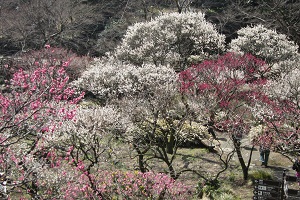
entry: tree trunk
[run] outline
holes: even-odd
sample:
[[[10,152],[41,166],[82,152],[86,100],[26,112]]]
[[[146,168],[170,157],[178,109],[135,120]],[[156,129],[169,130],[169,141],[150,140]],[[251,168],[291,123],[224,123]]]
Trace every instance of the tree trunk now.
[[[144,163],[144,153],[142,153],[138,147],[136,146],[138,145],[133,144],[134,148],[138,154],[138,160],[139,168],[142,173],[145,173],[147,171],[145,166]]]
[[[174,169],[172,164],[168,162],[165,162],[169,165],[168,166],[170,172],[170,176],[175,180],[178,178],[177,173],[176,175],[175,169]]]
[[[167,153],[172,154],[173,154],[174,151],[173,150],[175,143],[175,137],[173,131],[171,131],[170,136],[169,135],[168,140],[166,145],[166,149]]]
[[[238,158],[239,161],[242,168],[243,174],[244,181],[245,180],[249,179],[248,178],[248,176],[249,166],[246,166],[244,159],[242,155],[240,144],[240,141],[234,138],[233,137],[234,146],[236,150]]]

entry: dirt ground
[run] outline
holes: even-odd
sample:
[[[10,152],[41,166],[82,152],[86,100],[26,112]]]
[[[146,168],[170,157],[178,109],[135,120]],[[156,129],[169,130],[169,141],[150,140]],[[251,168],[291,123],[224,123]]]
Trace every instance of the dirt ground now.
[[[208,177],[213,176],[218,172],[222,164],[216,156],[206,151],[208,150],[197,148],[182,148],[178,150],[176,158],[174,161],[174,167],[177,172],[181,170],[190,169],[198,171]],[[262,167],[259,158],[259,152],[257,147],[253,152],[251,163],[250,162],[249,174],[256,171],[263,171],[271,175],[273,180],[282,180],[283,173],[284,169],[288,175],[294,176],[296,174],[292,169],[292,162],[287,158],[276,152],[271,152],[270,154],[268,168]],[[225,172],[221,174],[220,179],[221,180],[229,179],[229,177],[234,177],[234,181],[228,184],[228,187],[238,196],[240,200],[249,200],[253,198],[254,185],[249,181],[243,181],[242,171],[236,153],[230,163],[229,167]],[[217,136],[218,140],[206,140],[207,144],[216,146],[216,148],[221,148],[225,154],[231,152],[233,146],[230,140],[226,134],[218,134]],[[126,157],[121,158],[119,157],[121,165],[119,166],[124,170],[132,170],[137,169],[136,157],[134,157],[134,151],[128,147],[120,151],[123,151],[123,155],[129,155],[124,151],[131,151],[131,158]],[[198,176],[191,172],[186,172],[181,175],[178,180],[184,182],[185,184],[195,188],[195,187],[199,181],[199,176]],[[245,162],[248,162],[251,146],[248,138],[243,138],[241,141],[242,151]],[[166,172],[167,167],[164,162],[154,160],[150,169],[157,172]],[[299,187],[294,184],[290,184],[289,187]],[[194,196],[191,200],[195,200]]]
[[[273,180],[281,181],[283,177],[283,172],[285,171],[287,175],[295,176],[295,172],[292,168],[292,162],[286,157],[276,152],[270,152],[268,167],[261,166],[260,158],[259,154],[258,147],[255,147],[250,164],[249,170],[249,174],[257,171],[261,171],[271,175]],[[222,174],[221,178],[228,179],[229,176],[236,176],[235,181],[229,186],[237,196],[239,196],[241,200],[247,200],[253,199],[254,186],[251,181],[243,181],[242,172],[236,153],[231,161],[231,165],[227,171]],[[192,150],[198,161],[193,164],[196,165],[200,165],[201,168],[206,169],[208,173],[213,173],[219,169],[220,163],[218,163],[216,158],[210,156],[210,154],[201,154],[196,150]],[[214,141],[216,140],[206,141],[222,149],[225,153],[232,151],[233,144],[226,134],[218,134],[218,141]],[[252,146],[248,138],[243,138],[241,142],[243,157],[246,163],[248,162],[250,154],[250,150]],[[188,176],[186,175],[180,178],[183,179],[189,179],[191,182],[191,184],[195,184],[193,175]],[[288,183],[289,188],[300,189],[297,183]]]
[[[287,175],[295,176],[295,172],[292,168],[292,162],[286,157],[277,152],[271,151],[269,158],[268,167],[261,166],[260,157],[258,147],[255,147],[253,152],[249,170],[249,174],[256,171],[264,171],[272,175],[272,179],[280,181],[283,179],[283,172],[285,171]],[[242,200],[253,199],[253,193],[254,185],[250,184],[245,184],[235,188],[236,193],[240,196]],[[250,142],[249,138],[246,137],[241,140],[241,144],[244,158],[247,163],[250,155],[250,150],[252,146]],[[221,145],[225,149],[231,147],[228,137],[225,135],[220,134],[219,137]],[[289,182],[288,184],[288,188],[299,189],[298,184]],[[238,164],[238,160],[236,154],[233,159]]]

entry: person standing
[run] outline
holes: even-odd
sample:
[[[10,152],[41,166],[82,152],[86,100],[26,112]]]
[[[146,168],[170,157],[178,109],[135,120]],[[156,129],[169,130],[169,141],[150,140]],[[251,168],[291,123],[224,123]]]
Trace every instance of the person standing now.
[[[273,143],[272,133],[271,135],[267,130],[264,134],[260,135],[258,140],[259,148],[260,157],[261,165],[262,166],[268,167],[268,163],[270,154],[271,147]]]
[[[260,145],[259,151],[260,153],[260,161],[262,162],[261,165],[267,167],[268,167],[268,163],[270,152],[270,148],[268,146]]]

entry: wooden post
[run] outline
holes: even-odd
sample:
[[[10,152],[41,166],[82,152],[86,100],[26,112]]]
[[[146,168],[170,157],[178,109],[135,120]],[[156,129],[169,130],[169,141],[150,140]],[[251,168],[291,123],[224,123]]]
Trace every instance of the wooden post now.
[[[286,182],[285,179],[286,181],[286,169],[284,169],[283,174],[282,180],[281,193],[281,198],[279,199],[284,200],[285,198],[285,191],[284,190]]]

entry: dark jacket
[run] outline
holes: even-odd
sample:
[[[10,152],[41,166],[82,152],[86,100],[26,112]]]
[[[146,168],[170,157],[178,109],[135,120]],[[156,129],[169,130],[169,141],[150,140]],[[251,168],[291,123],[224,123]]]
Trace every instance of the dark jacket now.
[[[270,152],[270,148],[269,147],[260,145],[259,150],[260,153],[265,152],[265,153]]]
[[[292,169],[298,171],[296,172],[300,172],[300,162],[297,160],[296,160],[293,165]]]

